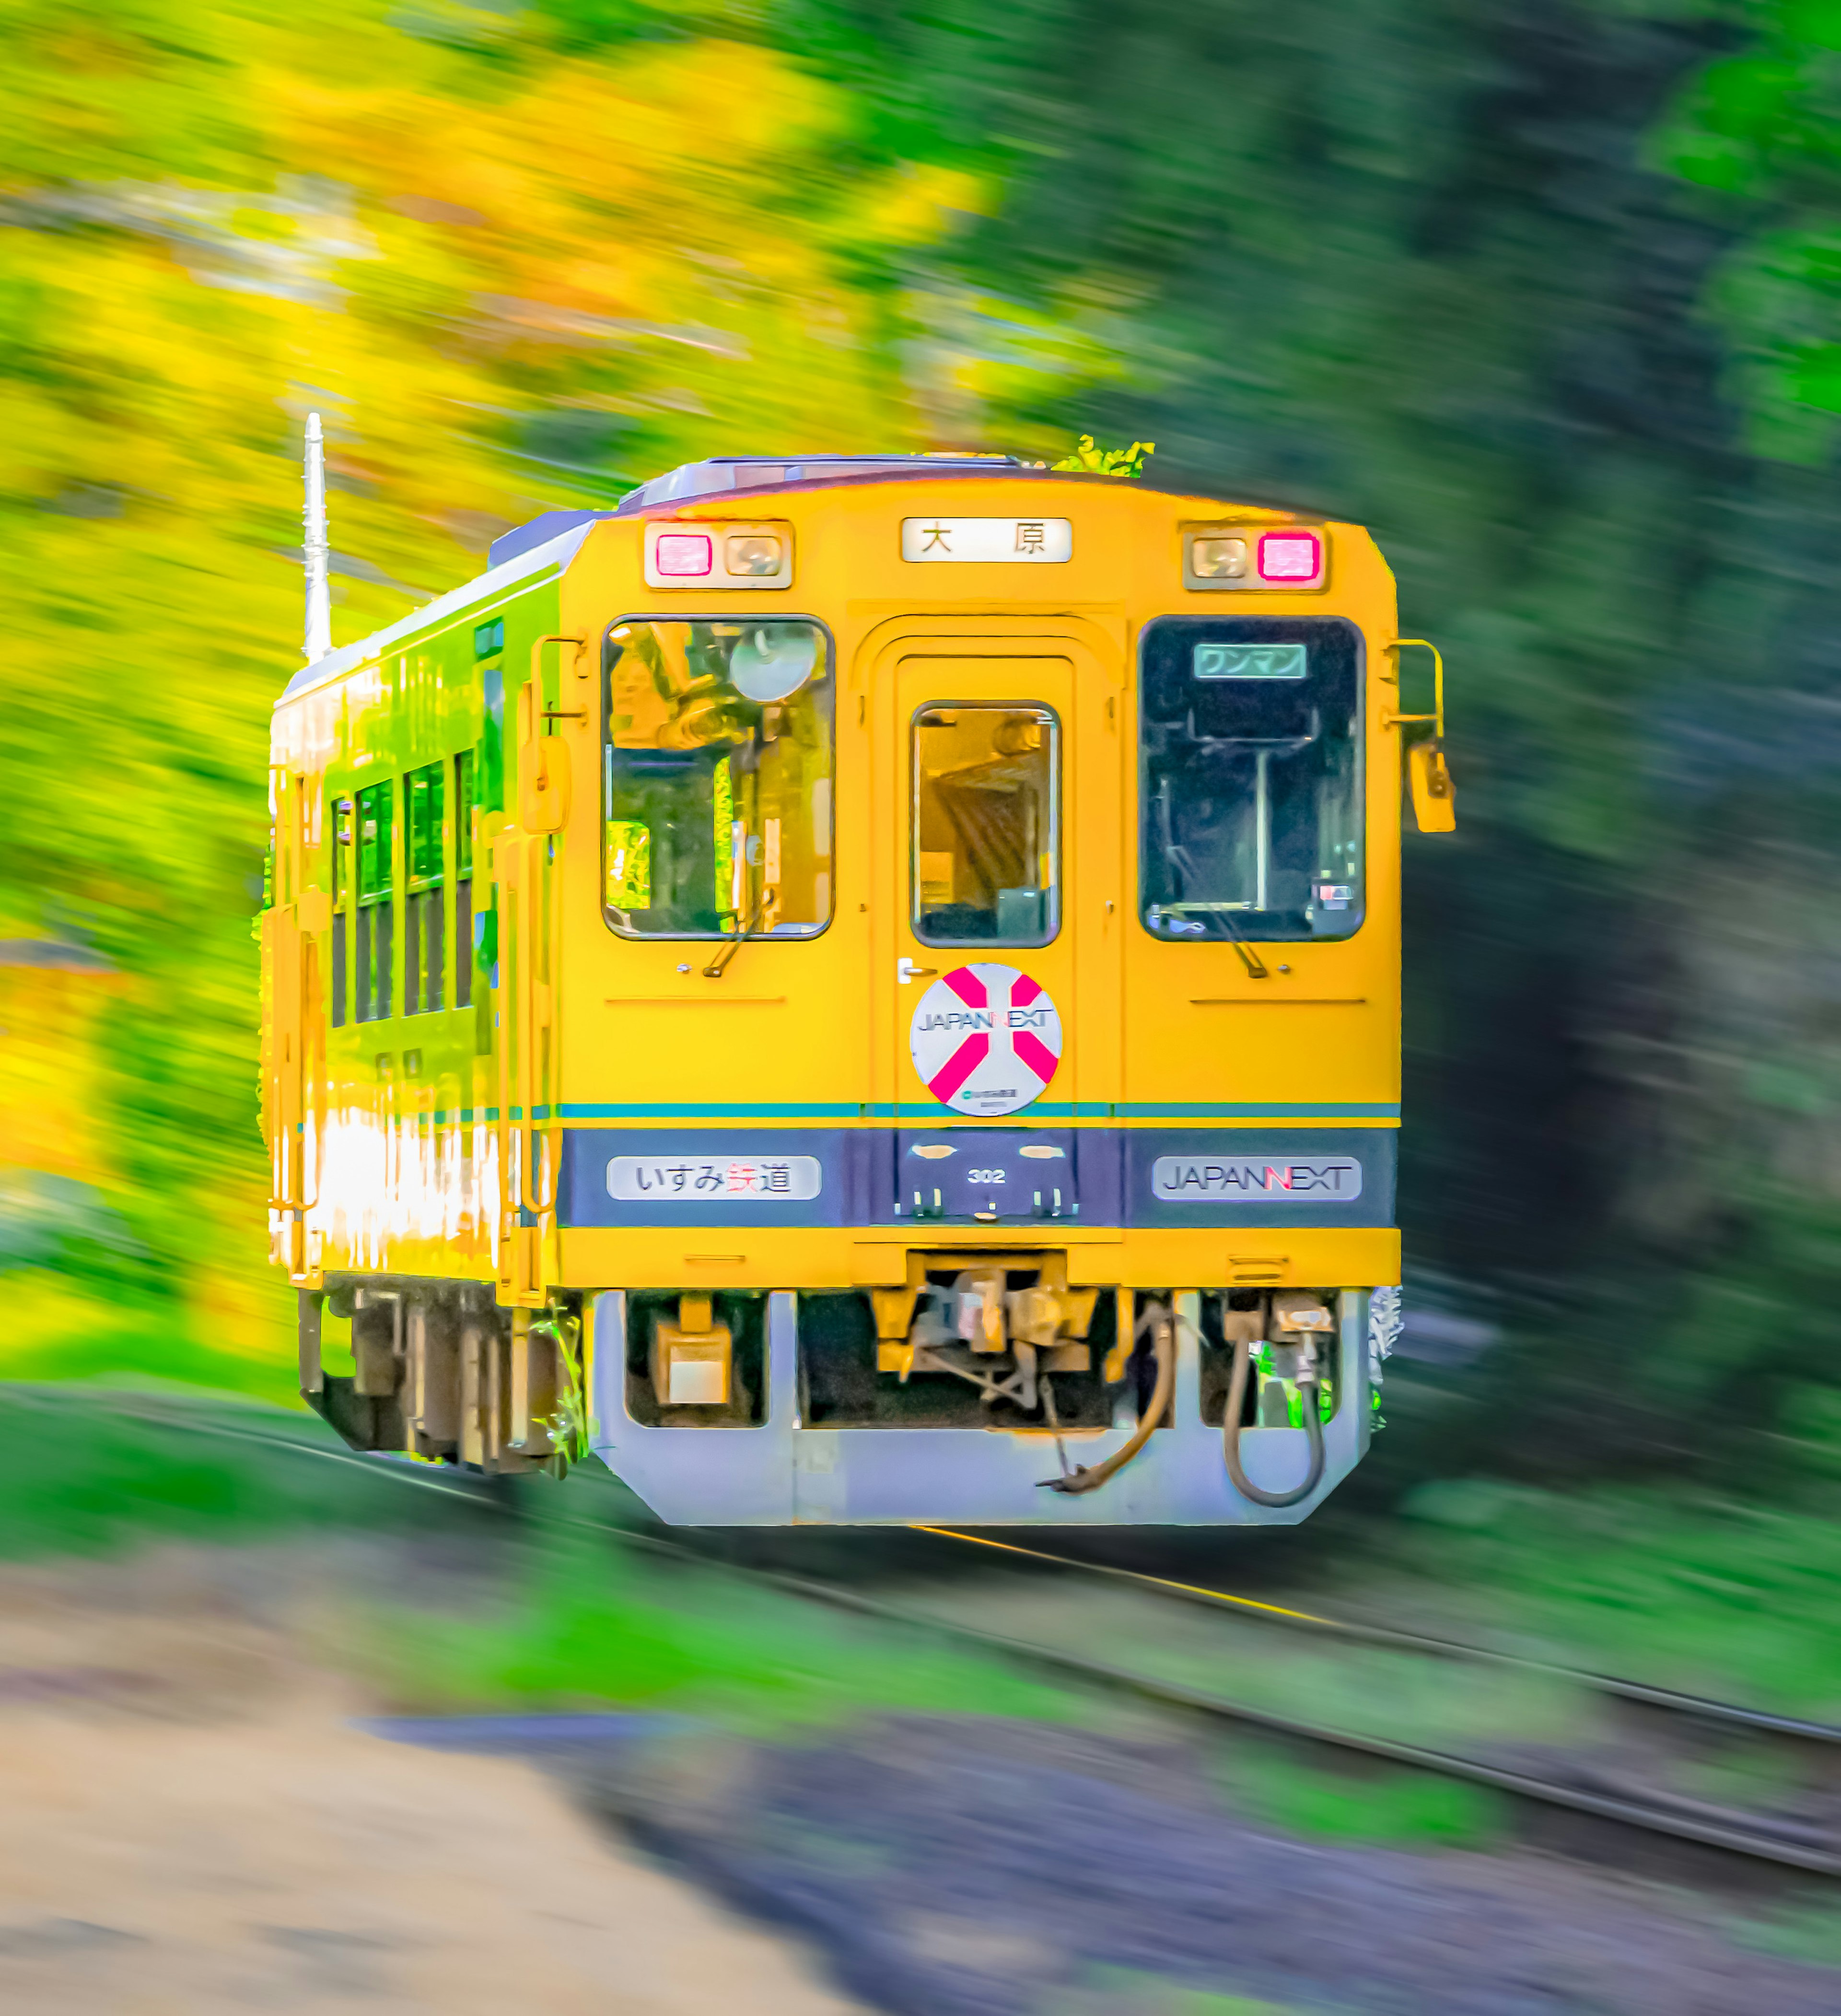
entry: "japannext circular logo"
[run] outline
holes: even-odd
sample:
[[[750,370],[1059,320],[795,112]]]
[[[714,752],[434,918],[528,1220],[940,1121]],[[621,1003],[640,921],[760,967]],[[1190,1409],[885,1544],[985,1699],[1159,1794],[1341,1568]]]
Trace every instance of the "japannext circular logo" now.
[[[1030,1103],[1045,1090],[1057,1070],[1063,1042],[1061,1021],[1051,996],[1031,977],[1009,965],[980,963],[959,967],[945,974],[927,989],[915,1011],[911,1028],[911,1050],[916,1071],[937,1098],[958,1111],[979,1115],[1005,1115]]]

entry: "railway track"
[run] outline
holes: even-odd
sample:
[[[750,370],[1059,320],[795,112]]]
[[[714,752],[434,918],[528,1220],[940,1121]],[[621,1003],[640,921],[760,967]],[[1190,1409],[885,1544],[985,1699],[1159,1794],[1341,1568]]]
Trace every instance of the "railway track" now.
[[[1332,1618],[1108,1564],[1095,1562],[946,1528],[923,1527],[912,1529],[1095,1577],[1119,1580],[1161,1598],[1220,1609],[1339,1640],[1555,1677],[1603,1696],[1683,1715],[1707,1723],[1841,1746],[1841,1726],[1789,1716],[1524,1655],[1360,1621]]]
[[[819,1578],[728,1561],[703,1546],[625,1525],[622,1521],[552,1513],[545,1523],[618,1536],[624,1544],[870,1618],[939,1634],[1069,1680],[1204,1720],[1254,1729],[1306,1747],[1399,1766],[1487,1788],[1533,1810],[1559,1813],[1785,1872],[1841,1880],[1841,1834],[1802,1819],[1719,1806],[1652,1786],[1609,1784],[1589,1765],[1552,1775],[1370,1733],[1347,1730],[941,1614],[895,1603]],[[1831,1751],[1841,1764],[1841,1726],[1789,1716],[1500,1651],[1373,1624],[1339,1619],[951,1528],[910,1529],[1048,1566],[1059,1572],[1121,1582],[1152,1595],[1314,1634],[1331,1642],[1381,1647],[1433,1658],[1520,1669],[1674,1718]],[[257,1445],[311,1460],[335,1462],[509,1514],[513,1509],[482,1486],[417,1463],[364,1455],[244,1424],[200,1420],[196,1411],[139,1399],[110,1411],[148,1425]],[[27,1395],[34,1404],[69,1405],[41,1388]]]

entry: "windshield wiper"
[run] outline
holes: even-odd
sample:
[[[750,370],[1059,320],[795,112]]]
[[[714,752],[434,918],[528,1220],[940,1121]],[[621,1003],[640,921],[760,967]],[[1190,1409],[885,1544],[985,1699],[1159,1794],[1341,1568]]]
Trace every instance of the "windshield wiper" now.
[[[1160,794],[1163,830],[1160,844],[1173,884],[1180,891],[1186,883],[1201,880],[1187,848],[1175,841],[1170,831],[1169,801],[1167,789]],[[1224,908],[1209,912],[1222,923],[1250,977],[1260,980],[1270,977],[1269,970],[1234,920],[1232,913]]]
[[[775,906],[775,891],[770,887],[764,887],[749,923],[737,935],[726,941],[720,952],[703,970],[703,977],[721,978],[742,945],[757,934],[768,912]]]
[[[1270,977],[1269,970],[1235,921],[1232,913],[1224,909],[1213,913],[1226,928],[1234,944],[1235,948],[1250,977],[1257,980]]]

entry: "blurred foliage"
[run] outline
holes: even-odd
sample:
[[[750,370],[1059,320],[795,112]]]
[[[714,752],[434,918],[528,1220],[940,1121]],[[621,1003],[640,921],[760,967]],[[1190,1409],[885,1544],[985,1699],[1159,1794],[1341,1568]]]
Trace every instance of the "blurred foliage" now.
[[[1764,452],[1820,466],[1833,455],[1841,403],[1841,0],[1729,0],[1715,14],[1742,31],[1742,47],[1700,70],[1658,128],[1651,156],[1686,179],[1728,200],[1715,209],[1735,227],[1739,240],[1716,266],[1710,301],[1733,346],[1735,391],[1747,410],[1754,442]]]
[[[0,374],[9,407],[0,499],[10,653],[0,931],[76,937],[129,977],[102,1013],[108,1167],[85,1175],[141,1258],[120,1294],[167,1314],[155,1363],[190,1337],[270,1363],[285,1389],[284,1297],[261,1271],[264,1173],[253,1121],[254,949],[248,937],[265,840],[265,719],[299,635],[298,423],[310,405],[326,412],[338,634],[348,640],[479,567],[491,536],[557,501],[597,500],[691,451],[747,437],[879,444],[914,438],[894,351],[899,317],[868,276],[971,194],[946,170],[843,171],[854,114],[842,91],[704,13],[705,33],[647,38],[642,9],[595,12],[595,34],[632,31],[617,49],[577,54],[589,16],[557,24],[455,6],[424,10],[338,0],[310,18],[167,0],[23,0],[7,8],[11,115],[1,139]],[[111,1347],[62,1339],[80,1363]]]
[[[1773,1957],[1821,1967],[1841,1967],[1841,1910],[1826,1899],[1800,1900],[1749,1917],[1733,1913],[1721,1927],[1735,1944]]]
[[[1432,1617],[1427,1628],[1469,1636],[1495,1630],[1498,1643],[1519,1643],[1575,1668],[1616,1674],[1819,1721],[1841,1721],[1841,1649],[1833,1627],[1833,1593],[1841,1567],[1841,1533],[1832,1502],[1805,1497],[1789,1507],[1683,1492],[1677,1485],[1595,1488],[1570,1496],[1489,1478],[1462,1478],[1422,1483],[1405,1502],[1408,1515],[1362,1595],[1375,1615]],[[1786,1452],[1785,1475],[1796,1474]]]
[[[962,1711],[1019,1718],[1080,1721],[1101,1712],[1084,1698],[923,1632],[818,1614],[806,1600],[708,1571],[686,1575],[682,1561],[653,1561],[603,1535],[532,1525],[515,1588],[492,1611],[394,1607],[376,1618],[366,1658],[376,1683],[399,1705],[420,1710],[623,1705],[670,1709],[733,1730],[758,1733],[818,1725],[836,1727],[858,1713],[932,1712],[949,1702]]]
[[[1145,457],[1154,452],[1154,443],[1134,441],[1128,448],[1110,449],[1097,447],[1091,435],[1082,434],[1072,453],[1049,465],[1053,470],[1080,473],[1094,473],[1135,479],[1143,474]]]
[[[980,445],[1055,460],[1076,435],[1160,443],[1153,481],[1331,510],[1372,524],[1401,581],[1404,627],[1446,646],[1465,830],[1409,851],[1409,1125],[1404,1201],[1411,1263],[1491,1291],[1515,1337],[1412,1460],[1435,1467],[1708,1463],[1767,1482],[1822,1458],[1826,1435],[1774,1439],[1785,1423],[1834,1417],[1827,1313],[1841,1292],[1841,928],[1836,862],[1840,222],[1836,0],[536,0],[522,7],[334,0],[309,19],[189,0],[6,0],[11,114],[0,139],[0,373],[10,408],[0,479],[11,643],[0,934],[52,933],[91,945],[120,976],[100,1010],[107,1167],[39,1171],[87,1188],[64,1234],[31,1216],[41,1280],[84,1275],[96,1309],[286,1370],[281,1298],[261,1276],[249,916],[263,841],[264,720],[298,632],[297,434],[310,405],[329,415],[338,636],[347,640],[473,570],[493,533],[550,505],[601,500],[677,460],[717,452]]]
[[[1483,1748],[1507,1741],[1554,1746],[1590,1744],[1598,1733],[1598,1701],[1562,1676],[1508,1666],[1426,1659],[1417,1652],[1394,1647],[1350,1646],[1330,1636],[1257,1626],[1224,1633],[1218,1628],[1190,1635],[1141,1611],[1134,1629],[1119,1630],[1116,1642],[1132,1643],[1135,1669],[1205,1694],[1226,1689],[1237,1702],[1361,1737],[1458,1750]],[[1366,1605],[1365,1576],[1347,1575],[1315,1600],[1335,1616]],[[1103,1615],[1087,1591],[1085,1617]]]
[[[201,1410],[195,1399],[172,1420],[143,1417],[118,1399],[99,1408],[81,1388],[33,1389],[12,1386],[0,1401],[7,1460],[0,1468],[0,1558],[11,1561],[108,1553],[159,1541],[236,1545],[340,1529],[409,1535],[457,1517],[451,1501],[403,1489],[399,1479],[353,1461],[327,1462],[324,1437],[316,1435],[300,1456],[281,1457],[250,1435],[288,1435],[297,1424],[271,1409],[223,1406]],[[149,1395],[144,1404],[156,1417],[162,1402]]]
[[[1507,1831],[1502,1801],[1483,1786],[1383,1766],[1357,1772],[1312,1765],[1293,1755],[1250,1748],[1231,1751],[1221,1776],[1236,1806],[1287,1832],[1334,1840],[1382,1844],[1405,1849],[1439,1849],[1485,1847]]]
[[[1057,2007],[1067,2016],[1309,2016],[1303,2008],[1229,1994],[1219,1994],[1173,1984],[1168,1978],[1137,1970],[1106,1967],[1093,1968],[1081,1976],[1079,1986],[1057,1990]]]
[[[1455,842],[1408,844],[1408,1116],[1402,1202],[1410,1265],[1498,1291],[1516,1341],[1472,1380],[1480,1403],[1412,1451],[1422,1466],[1718,1463],[1775,1483],[1787,1452],[1766,1433],[1836,1370],[1825,1340],[1839,1290],[1841,921],[1833,901],[1841,633],[1833,606],[1841,509],[1832,462],[1765,456],[1729,279],[1776,228],[1770,203],[1719,196],[1667,169],[1662,135],[1691,130],[1705,78],[1737,52],[1814,45],[1796,9],[1605,4],[1445,5],[1309,0],[1293,9],[1021,7],[982,36],[934,14],[896,31],[909,93],[929,91],[936,129],[984,148],[1004,196],[932,259],[942,326],[983,337],[959,381],[1016,431],[1057,426],[1158,441],[1156,478],[1345,513],[1372,524],[1401,580],[1404,628],[1445,645],[1466,823]],[[1832,220],[1841,206],[1812,167],[1798,200]],[[1045,320],[1062,333],[1047,362],[1012,334]]]

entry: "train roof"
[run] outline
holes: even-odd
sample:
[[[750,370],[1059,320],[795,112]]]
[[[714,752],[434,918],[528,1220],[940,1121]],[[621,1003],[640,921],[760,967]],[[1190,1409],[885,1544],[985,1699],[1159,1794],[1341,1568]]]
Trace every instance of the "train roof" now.
[[[1051,469],[1006,455],[955,453],[769,455],[714,457],[685,464],[640,484],[613,507],[552,509],[502,535],[490,544],[487,571],[369,635],[326,654],[296,672],[281,697],[285,701],[367,663],[399,641],[447,621],[527,580],[569,565],[593,524],[665,505],[735,493],[903,480],[1041,477],[1110,484],[1115,478]],[[1167,494],[1196,495],[1192,486],[1170,486]],[[1163,491],[1163,484],[1142,482],[1134,487]]]
[[[617,511],[624,513],[665,502],[684,501],[726,491],[808,482],[834,482],[857,476],[893,479],[988,474],[1007,475],[1041,467],[1007,455],[941,452],[929,454],[843,455],[714,457],[684,465],[645,482],[623,498]]]
[[[1011,477],[1040,472],[1041,466],[1007,455],[840,455],[713,457],[681,466],[647,481],[625,495],[614,509],[548,512],[494,540],[488,553],[491,563],[499,564],[574,524],[627,515],[660,506],[741,492],[800,485],[830,484],[864,477],[883,481],[990,475]]]
[[[396,643],[458,616],[480,602],[489,600],[525,581],[566,567],[581,547],[593,522],[611,514],[604,512],[559,512],[545,514],[533,524],[542,525],[547,519],[566,520],[538,543],[517,551],[471,580],[412,611],[380,631],[325,654],[301,668],[292,678],[280,698],[283,702],[370,662]]]
[[[325,654],[296,672],[280,697],[285,701],[370,661],[401,639],[415,635],[549,569],[566,567],[594,523],[663,504],[737,491],[849,481],[974,476],[1010,476],[1041,473],[1039,466],[1009,455],[958,454],[839,455],[715,457],[685,464],[652,479],[627,494],[613,509],[577,508],[547,511],[491,542],[487,571],[365,638]]]

